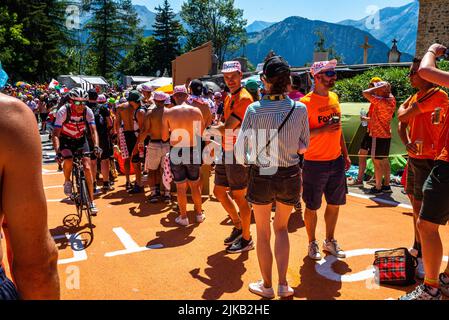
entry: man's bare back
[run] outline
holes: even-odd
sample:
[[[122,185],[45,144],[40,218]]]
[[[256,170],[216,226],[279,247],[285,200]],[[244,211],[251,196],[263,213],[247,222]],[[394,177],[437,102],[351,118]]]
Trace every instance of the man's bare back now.
[[[201,136],[205,126],[204,120],[201,112],[198,108],[185,104],[165,110],[163,118],[162,139],[166,142],[169,138],[171,146],[184,147],[192,147],[197,145],[196,137]]]
[[[146,130],[148,135],[150,136],[151,140],[161,140],[162,138],[162,120],[164,113],[166,109],[165,107],[155,107],[148,110],[145,119],[145,128],[149,128]]]
[[[123,130],[126,131],[135,131],[134,124],[134,111],[130,104],[128,103],[123,103],[125,104],[120,104],[117,108],[117,124],[120,128],[121,124],[120,122],[123,122]]]
[[[201,112],[204,120],[205,126],[206,128],[210,126],[211,125],[213,121],[212,116],[209,105],[207,102],[198,100],[193,100],[192,105],[194,107],[198,108]]]

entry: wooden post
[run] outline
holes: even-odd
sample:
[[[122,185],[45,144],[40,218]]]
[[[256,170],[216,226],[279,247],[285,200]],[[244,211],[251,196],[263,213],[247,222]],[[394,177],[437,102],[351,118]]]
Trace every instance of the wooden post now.
[[[368,62],[368,50],[374,47],[370,45],[369,45],[368,41],[369,37],[367,36],[365,36],[365,40],[364,44],[360,46],[360,47],[364,49],[364,62],[362,63],[367,64]]]

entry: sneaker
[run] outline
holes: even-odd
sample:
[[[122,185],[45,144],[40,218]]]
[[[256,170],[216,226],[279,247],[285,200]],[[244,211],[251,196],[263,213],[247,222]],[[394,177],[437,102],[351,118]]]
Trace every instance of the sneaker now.
[[[308,251],[308,255],[312,260],[316,260],[318,261],[322,259],[322,257],[319,248],[318,241],[311,241],[313,242],[309,243]]]
[[[417,258],[418,257],[418,253],[419,253],[417,249],[413,248],[411,248],[408,250],[411,255]]]
[[[70,181],[66,181],[64,184],[64,193],[67,197],[71,197],[72,195],[72,182]]]
[[[97,215],[99,211],[94,202],[92,201],[90,205],[91,215],[93,216],[97,216]]]
[[[96,185],[96,183],[94,186],[94,195],[98,195],[102,192],[100,190]]]
[[[423,263],[422,258],[418,258],[418,264],[415,273],[417,279],[422,280],[425,278],[425,274],[424,267]]]
[[[126,190],[130,190],[134,188],[133,187],[131,183],[132,182],[127,181],[129,182],[126,182],[125,188]]]
[[[166,203],[170,203],[172,199],[171,197],[171,193],[169,192],[165,192],[163,196],[162,195],[162,200]],[[150,201],[151,203],[151,200]]]
[[[418,286],[414,291],[399,298],[399,300],[442,300],[442,295],[440,290],[438,290],[435,295],[430,292],[433,290],[426,285],[422,284],[422,285]]]
[[[183,216],[178,216],[175,220],[176,223],[182,226],[188,226],[189,224],[189,222],[188,217],[184,218],[181,217]]]
[[[290,297],[294,295],[294,289],[287,285],[279,285],[278,290],[278,296],[282,298],[285,298]]]
[[[242,237],[242,230],[234,227],[232,231],[230,236],[224,240],[224,244],[227,246],[231,245]]]
[[[449,297],[449,277],[442,273],[439,278],[440,282],[440,289],[442,293],[443,294],[447,297]]]
[[[363,187],[364,185],[363,181],[361,181],[351,178],[350,177],[347,181],[347,185],[351,187]]]
[[[393,192],[392,188],[390,187],[392,186],[382,186],[382,192],[388,194],[392,194]]]
[[[378,190],[376,187],[373,187],[366,192],[366,193],[370,195],[382,195],[383,193],[383,191],[382,190]]]
[[[234,254],[243,253],[241,252],[249,251],[254,249],[254,244],[251,237],[249,240],[245,240],[242,236],[238,241],[235,242],[226,249],[227,253]]]
[[[148,199],[149,202],[154,204],[155,203],[159,202],[160,198],[160,197],[157,193],[153,191],[150,195]]]
[[[346,258],[346,254],[345,253],[339,246],[337,242],[337,240],[333,240],[329,241],[325,240],[323,244],[323,251],[327,252],[338,258]]]
[[[138,194],[143,193],[144,189],[144,188],[139,186],[136,184],[132,189],[127,192],[130,194]]]
[[[102,188],[103,192],[106,192],[115,190],[111,185],[111,183],[108,183],[106,182],[104,183]]]
[[[196,217],[196,222],[199,223],[203,223],[205,221],[206,217],[204,213],[204,210],[201,214],[197,214]]]
[[[249,291],[257,295],[267,299],[274,299],[275,297],[274,291],[273,288],[266,288],[264,287],[264,283],[261,279],[260,281],[253,283],[249,284]]]

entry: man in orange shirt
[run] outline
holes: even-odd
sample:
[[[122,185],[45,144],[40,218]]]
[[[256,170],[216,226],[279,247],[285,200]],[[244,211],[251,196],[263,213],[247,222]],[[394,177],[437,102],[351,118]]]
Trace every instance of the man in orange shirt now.
[[[325,214],[326,228],[326,239],[323,245],[323,250],[341,259],[346,257],[334,237],[339,211],[339,206],[346,204],[346,195],[347,191],[345,170],[349,170],[351,163],[348,154],[341,126],[341,111],[338,96],[329,90],[335,85],[337,77],[335,70],[337,63],[336,59],[331,61],[317,62],[311,67],[311,73],[314,78],[315,84],[315,90],[300,100],[307,106],[311,139],[309,148],[305,155],[303,174],[303,199],[306,205],[305,216],[305,221],[309,242],[309,257],[314,260],[322,260],[315,234],[317,223],[317,210],[321,208],[323,194],[326,196],[327,206]]]
[[[440,274],[441,265],[443,254],[443,247],[438,227],[446,225],[449,220],[449,119],[446,115],[436,150],[436,158],[435,165],[425,183],[423,189],[424,196],[421,210],[417,225],[421,239],[422,251],[425,274],[424,284],[420,285],[412,292],[400,298],[402,300],[442,300],[442,294],[449,296],[449,264],[444,272]],[[425,55],[420,65],[418,72],[420,77],[429,82],[449,88],[449,73],[437,69],[436,64],[438,58],[443,56],[448,52],[446,47],[438,44],[433,44]]]
[[[409,197],[413,207],[415,238],[413,247],[410,252],[417,257],[419,262],[416,274],[419,279],[424,279],[424,269],[422,261],[422,257],[421,242],[419,234],[416,228],[416,224],[422,206],[423,194],[422,190],[425,182],[435,164],[437,143],[442,129],[442,124],[436,125],[432,123],[432,115],[436,108],[441,108],[441,112],[440,117],[442,118],[448,109],[449,102],[447,94],[433,84],[423,79],[419,76],[418,71],[421,60],[415,59],[409,74],[411,85],[419,91],[404,102],[398,110],[399,128],[399,134],[408,151],[408,172],[406,186],[406,192]],[[418,153],[416,141],[422,141],[422,152]]]
[[[241,66],[238,61],[229,61],[224,63],[222,72],[224,76],[224,80],[231,91],[231,96],[226,96],[224,104],[224,124],[212,127],[220,133],[223,138],[223,152],[220,163],[217,163],[215,170],[215,183],[214,194],[229,215],[233,222],[234,226],[233,230],[230,236],[224,240],[224,244],[228,246],[227,252],[232,254],[247,251],[254,249],[254,245],[250,234],[251,210],[247,200],[246,195],[248,180],[248,169],[244,166],[236,163],[234,152],[234,145],[236,141],[238,130],[241,126],[248,106],[253,103],[253,99],[251,95],[241,84],[242,77]],[[239,208],[240,216],[237,211],[233,201],[228,193],[230,191],[233,199]]]
[[[363,91],[363,95],[371,104],[369,112],[369,118],[365,118],[368,123],[368,133],[362,143],[362,149],[370,151],[373,160],[375,171],[375,177],[376,185],[368,193],[376,195],[393,192],[390,186],[390,177],[391,171],[389,159],[391,140],[391,123],[396,107],[396,100],[391,93],[391,87],[389,82],[375,82],[373,87]]]

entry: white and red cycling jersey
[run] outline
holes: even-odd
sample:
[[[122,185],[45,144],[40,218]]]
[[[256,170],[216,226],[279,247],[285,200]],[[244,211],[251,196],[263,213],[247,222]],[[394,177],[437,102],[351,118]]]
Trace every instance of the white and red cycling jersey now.
[[[86,125],[90,125],[95,126],[95,118],[93,112],[90,108],[86,106],[86,110],[80,113],[76,112],[76,110],[73,106],[66,105],[59,109],[56,115],[55,128],[61,128],[61,134],[69,138],[74,139],[79,139],[84,137],[86,130]],[[70,108],[70,119],[67,119],[68,114],[67,113],[68,108]]]

